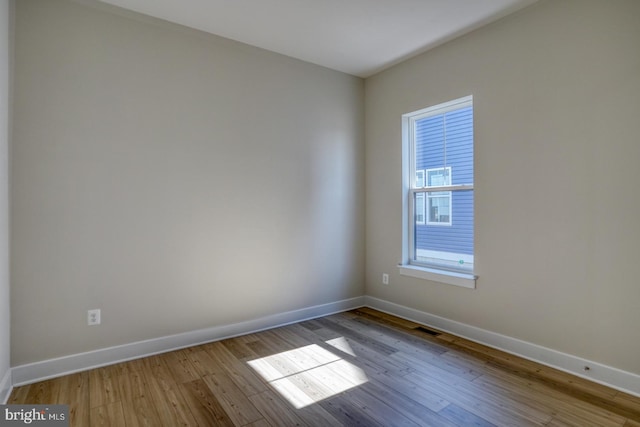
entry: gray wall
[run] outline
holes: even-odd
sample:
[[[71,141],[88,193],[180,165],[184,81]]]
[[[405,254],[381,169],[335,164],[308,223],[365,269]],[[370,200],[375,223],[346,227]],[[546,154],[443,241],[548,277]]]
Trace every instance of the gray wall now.
[[[19,0],[16,7],[15,114],[12,147],[12,365],[17,365],[202,328],[236,322],[362,295],[364,291],[364,201],[363,80],[230,41],[107,7],[63,0]],[[87,327],[86,310],[102,308],[102,326]]]
[[[599,0],[546,0],[366,80],[366,282],[369,295],[640,374],[640,341],[638,337],[640,289],[637,270],[640,239],[640,182],[638,120],[640,109],[640,2],[635,0],[606,2]],[[400,276],[396,267],[401,258],[401,114],[470,94],[474,95],[476,168],[476,264],[479,277],[476,291]],[[379,284],[382,271],[392,274],[389,287]]]
[[[9,192],[8,181],[9,175],[8,168],[9,102],[9,69],[10,59],[9,40],[10,36],[9,23],[9,0],[0,0],[0,7],[0,402],[7,391],[8,381],[3,389],[3,380],[10,368],[10,300],[9,277]]]

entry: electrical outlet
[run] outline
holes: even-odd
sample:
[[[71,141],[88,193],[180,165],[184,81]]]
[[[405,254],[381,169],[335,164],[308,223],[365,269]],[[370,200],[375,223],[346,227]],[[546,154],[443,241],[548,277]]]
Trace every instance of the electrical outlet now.
[[[382,284],[387,285],[389,284],[389,275],[385,273],[383,273],[382,276]]]
[[[99,309],[92,309],[88,311],[87,324],[90,325],[99,325],[101,322],[101,310]]]

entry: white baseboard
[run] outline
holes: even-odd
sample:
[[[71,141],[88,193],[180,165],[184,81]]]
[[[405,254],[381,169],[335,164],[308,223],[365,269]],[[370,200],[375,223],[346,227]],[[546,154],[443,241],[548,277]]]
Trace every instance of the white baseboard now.
[[[447,332],[524,358],[640,397],[640,375],[629,372],[486,330],[380,299],[368,296],[364,296],[272,315],[243,322],[204,329],[76,354],[14,367],[7,372],[0,382],[0,402],[7,402],[13,385],[17,386],[44,380],[55,377],[196,345],[259,331],[366,306]],[[588,373],[583,370],[584,366],[590,366]]]
[[[462,323],[380,299],[368,296],[364,296],[364,305],[378,310],[441,330],[527,359],[627,393],[640,397],[640,375],[625,371],[575,356],[510,337]],[[585,373],[584,366],[589,366],[590,370]]]
[[[0,381],[0,404],[6,404],[8,400],[12,390],[12,369],[7,369],[7,370],[3,377]]]
[[[13,385],[23,385],[51,378],[130,360],[223,339],[246,334],[332,314],[364,306],[364,296],[267,316],[234,324],[213,327],[142,341],[37,362],[18,366],[12,368]]]

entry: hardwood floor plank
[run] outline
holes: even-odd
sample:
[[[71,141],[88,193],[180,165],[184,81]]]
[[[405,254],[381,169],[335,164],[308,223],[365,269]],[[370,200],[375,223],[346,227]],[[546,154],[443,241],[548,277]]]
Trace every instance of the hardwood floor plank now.
[[[89,425],[90,419],[89,378],[89,372],[82,372],[60,377],[61,385],[57,403],[69,405],[69,418],[71,427],[81,427]]]
[[[490,402],[497,407],[507,411],[515,416],[529,420],[536,423],[548,423],[552,418],[553,414],[538,404],[526,399],[519,399],[511,393],[505,392],[501,390],[490,390],[474,382],[470,382],[463,379],[455,381],[451,377],[447,380],[444,375],[442,379],[452,384],[459,393],[464,392],[483,400]]]
[[[386,402],[371,394],[366,392],[361,388],[354,388],[344,393],[341,397],[346,399],[359,408],[364,411],[381,424],[385,426],[404,427],[416,427],[419,425],[391,406]]]
[[[365,364],[370,368],[378,372],[384,372],[392,375],[403,376],[412,369],[407,365],[391,359],[362,344],[355,340],[347,338],[325,328],[319,328],[312,332],[308,331],[304,336],[309,336],[309,340],[317,343],[324,348],[349,361],[358,362]]]
[[[148,379],[153,378],[163,390],[175,389],[177,386],[175,379],[165,362],[163,358],[158,355],[154,355],[144,359],[143,364],[145,377]]]
[[[333,333],[328,338],[326,334],[322,333],[328,329],[321,328],[311,331],[294,324],[282,329],[288,334],[302,336],[308,342],[313,342],[325,349],[348,361],[365,363],[376,371],[401,376],[409,372],[412,369],[405,363],[401,363],[375,351],[369,347],[363,345],[356,340],[347,338],[339,334]]]
[[[403,329],[414,329],[422,325],[418,323],[391,315],[368,307],[362,307],[351,311],[352,312],[364,315],[374,319],[380,323],[385,324],[394,325]]]
[[[362,324],[386,339],[394,339],[435,354],[440,354],[449,350],[448,348],[439,343],[437,339],[430,335],[413,328],[404,328],[396,323],[386,321],[380,322],[368,315],[362,315],[353,320],[356,323]],[[360,313],[358,310],[354,313]]]
[[[576,426],[573,424],[569,424],[558,419],[554,418],[545,426],[550,427],[579,427],[581,426]]]
[[[262,357],[269,356],[293,349],[296,346],[289,343],[278,336],[271,330],[267,330],[255,335],[251,341],[246,344],[258,357]]]
[[[146,380],[142,372],[133,372],[128,374],[118,375],[114,380],[121,400],[128,400],[130,401],[136,398],[144,397],[147,393]]]
[[[421,333],[419,337],[412,334],[407,331],[402,331],[382,325],[377,324],[366,318],[357,318],[352,321],[343,323],[346,327],[354,329],[363,334],[374,337],[378,340],[394,348],[399,351],[402,351],[408,354],[419,355],[426,353],[430,353],[434,355],[439,355],[449,350],[436,342],[430,342],[431,336]]]
[[[261,419],[257,421],[246,425],[246,426],[243,427],[274,427],[269,422],[264,419]]]
[[[165,426],[165,425],[159,416],[153,404],[148,397],[139,397],[132,400],[130,407],[126,402],[122,402],[123,408],[126,407],[131,409],[125,412],[126,425],[137,425],[143,427]]]
[[[221,405],[215,397],[209,387],[205,384],[203,380],[196,380],[188,383],[183,383],[178,386],[181,395],[192,414],[196,422],[200,426],[216,426],[233,427],[234,424]]]
[[[436,337],[436,339],[446,345],[452,343],[458,339],[460,337],[446,333],[447,332],[442,332],[441,334]]]
[[[45,404],[57,401],[57,391],[55,386],[57,381],[53,380],[47,380],[42,382],[30,385],[26,398],[29,403],[38,404]]]
[[[212,373],[219,372],[223,372],[223,368],[221,367],[219,363],[214,360],[204,348],[200,350],[195,352],[188,353],[188,357],[197,374],[201,377]]]
[[[188,355],[191,353],[183,350],[173,351],[174,352],[165,353],[160,356],[164,361],[172,375],[175,382],[179,384],[196,380],[200,378],[200,375],[198,375],[195,368],[190,361]]]
[[[307,320],[309,321],[305,321],[298,323],[301,326],[312,331],[322,328],[323,327],[319,323],[314,320]]]
[[[300,373],[276,380],[271,382],[271,386],[275,389],[284,397],[297,407],[306,406],[333,396],[346,390],[351,389],[367,381],[366,375],[357,367],[344,360],[341,359],[334,362],[318,366],[314,368]]]
[[[114,375],[116,376],[121,375],[125,375],[143,370],[144,370],[144,358],[139,358],[141,359],[136,359],[124,362],[121,362],[111,366],[114,371],[115,371]]]
[[[317,321],[325,327],[339,333],[340,335],[358,342],[362,345],[370,348],[378,353],[386,355],[390,355],[398,351],[396,348],[379,341],[373,337],[365,335],[358,331],[337,322],[332,321],[327,318],[317,319]]]
[[[512,402],[496,400],[494,396],[488,395],[484,392],[476,393],[470,391],[464,387],[450,384],[448,380],[444,377],[433,377],[416,372],[403,377],[407,380],[413,382],[418,385],[470,412],[486,420],[491,420],[495,425],[512,426],[533,426],[543,424],[551,419],[551,416],[545,419],[544,414],[533,416],[527,412],[523,413],[516,408],[513,407]]]
[[[549,413],[559,420],[572,418],[583,424],[602,425],[620,425],[625,418],[602,408],[563,394],[542,384],[536,384],[502,371],[493,369],[473,382],[480,384],[483,389],[501,391],[511,398],[525,402],[535,402],[536,407]]]
[[[172,389],[163,391],[160,387],[154,387],[152,383],[150,390],[150,400],[153,404],[159,416],[162,421],[163,425],[176,427],[181,426],[187,427],[197,425],[197,423],[190,410],[188,405],[179,390]]]
[[[450,404],[442,399],[437,399],[441,404],[435,405],[431,404],[426,400],[431,400],[431,395],[426,399],[422,399],[417,395],[412,393],[410,397],[388,386],[377,381],[376,378],[362,385],[361,389],[365,392],[390,405],[416,424],[425,427],[455,427],[456,425],[439,414],[438,412]],[[428,406],[437,407],[436,411],[430,410]]]
[[[222,343],[233,356],[240,360],[251,359],[259,356],[249,348],[241,339],[236,338],[232,338],[221,341]]]
[[[399,377],[382,373],[373,372],[368,374],[374,379],[376,383],[381,384],[388,388],[393,390],[397,393],[423,406],[430,411],[437,412],[451,403],[448,400],[415,382],[409,381],[405,376]]]
[[[461,365],[460,364],[442,357],[442,355],[434,355],[430,353],[423,354],[417,353],[408,354],[403,351],[400,351],[390,356],[390,359],[399,361],[407,366],[411,366],[416,370],[420,370],[427,373],[433,367],[435,367],[465,379],[471,381],[483,374],[482,373]]]
[[[343,424],[320,405],[316,403],[302,408],[296,409],[295,413],[302,418],[304,422],[310,426],[324,426],[339,427],[343,425]]]
[[[479,427],[495,427],[495,425],[461,408],[454,404],[451,404],[439,412],[440,415],[454,423],[458,426]]]
[[[89,386],[90,408],[108,405],[108,404],[120,401],[117,385],[110,375],[110,370],[99,368],[89,371]]]
[[[205,347],[207,352],[218,366],[222,367],[222,372],[226,373],[243,392],[248,396],[267,390],[266,384],[257,373],[244,362],[237,359],[220,343],[213,343]]]
[[[225,411],[235,424],[241,426],[258,420],[263,417],[260,413],[253,405],[249,399],[237,385],[225,373],[212,373],[201,378],[211,391]]]
[[[297,348],[307,346],[311,344],[321,344],[318,336],[310,332],[307,335],[307,330],[303,328],[299,328],[294,325],[288,325],[270,330],[272,333],[294,348]]]
[[[353,404],[350,400],[346,399],[342,396],[337,397],[320,402],[319,405],[328,412],[342,424],[349,427],[385,427],[376,420],[370,415],[359,407]]]
[[[271,347],[260,338],[257,338],[250,341],[246,344],[257,356],[257,358],[265,357],[269,356],[273,354],[277,354],[279,351]]]
[[[126,425],[123,408],[120,402],[116,402],[105,405],[92,408],[90,412],[90,426],[113,427],[120,427]]]
[[[279,336],[298,347],[303,347],[310,344],[314,344],[331,352],[335,352],[336,349],[343,353],[350,355],[354,355],[348,344],[346,339],[338,335],[333,335],[328,339],[317,333],[323,328],[316,328],[314,331],[304,327],[299,324],[292,324],[278,329]],[[336,345],[336,343],[331,342],[339,340],[344,342],[343,346]],[[338,356],[342,357],[342,354],[337,354]]]
[[[9,404],[16,404],[31,403],[28,398],[29,392],[31,385],[26,385],[22,386],[14,387],[10,396],[7,402]]]
[[[294,375],[300,371],[303,370],[294,358],[290,357],[286,352],[280,352],[267,356],[247,362],[250,366],[257,371],[265,380],[270,381],[292,375]]]
[[[623,425],[619,422],[609,420],[604,422],[591,420],[572,414],[563,412],[556,415],[553,419],[557,423],[562,423],[565,425],[577,427],[619,427]],[[621,422],[624,423],[625,419]]]
[[[345,338],[342,334],[326,327],[319,325],[322,327],[315,329],[312,331],[307,328],[305,328],[309,333],[313,333],[314,336],[318,336],[321,340],[326,341],[339,338]]]
[[[637,418],[632,415],[637,413],[640,414],[640,397],[633,396],[623,392],[620,392],[614,397],[613,401],[615,404],[627,411],[627,416],[631,416],[636,422],[640,422],[640,418]]]
[[[460,338],[456,338],[450,345],[461,350],[466,350],[471,352],[477,357],[486,357],[487,363],[500,369],[504,369],[525,377],[530,377],[548,384],[549,386],[569,392],[577,396],[593,396],[594,398],[613,399],[617,393],[617,391],[601,385],[565,373],[557,370],[489,347]]]
[[[458,351],[454,349],[451,349],[445,353],[441,354],[440,357],[453,363],[457,365],[481,374],[485,372],[486,361],[480,360],[466,353]]]
[[[291,407],[281,400],[281,399],[274,391],[268,390],[248,397],[252,404],[272,426],[285,427],[293,427],[297,426],[302,427],[308,425]]]

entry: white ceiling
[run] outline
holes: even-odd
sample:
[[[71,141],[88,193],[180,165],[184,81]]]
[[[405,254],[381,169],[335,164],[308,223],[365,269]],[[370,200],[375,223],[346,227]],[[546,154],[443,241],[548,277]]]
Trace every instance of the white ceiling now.
[[[533,3],[538,0],[100,0],[107,3],[255,46],[361,77],[366,77]]]

